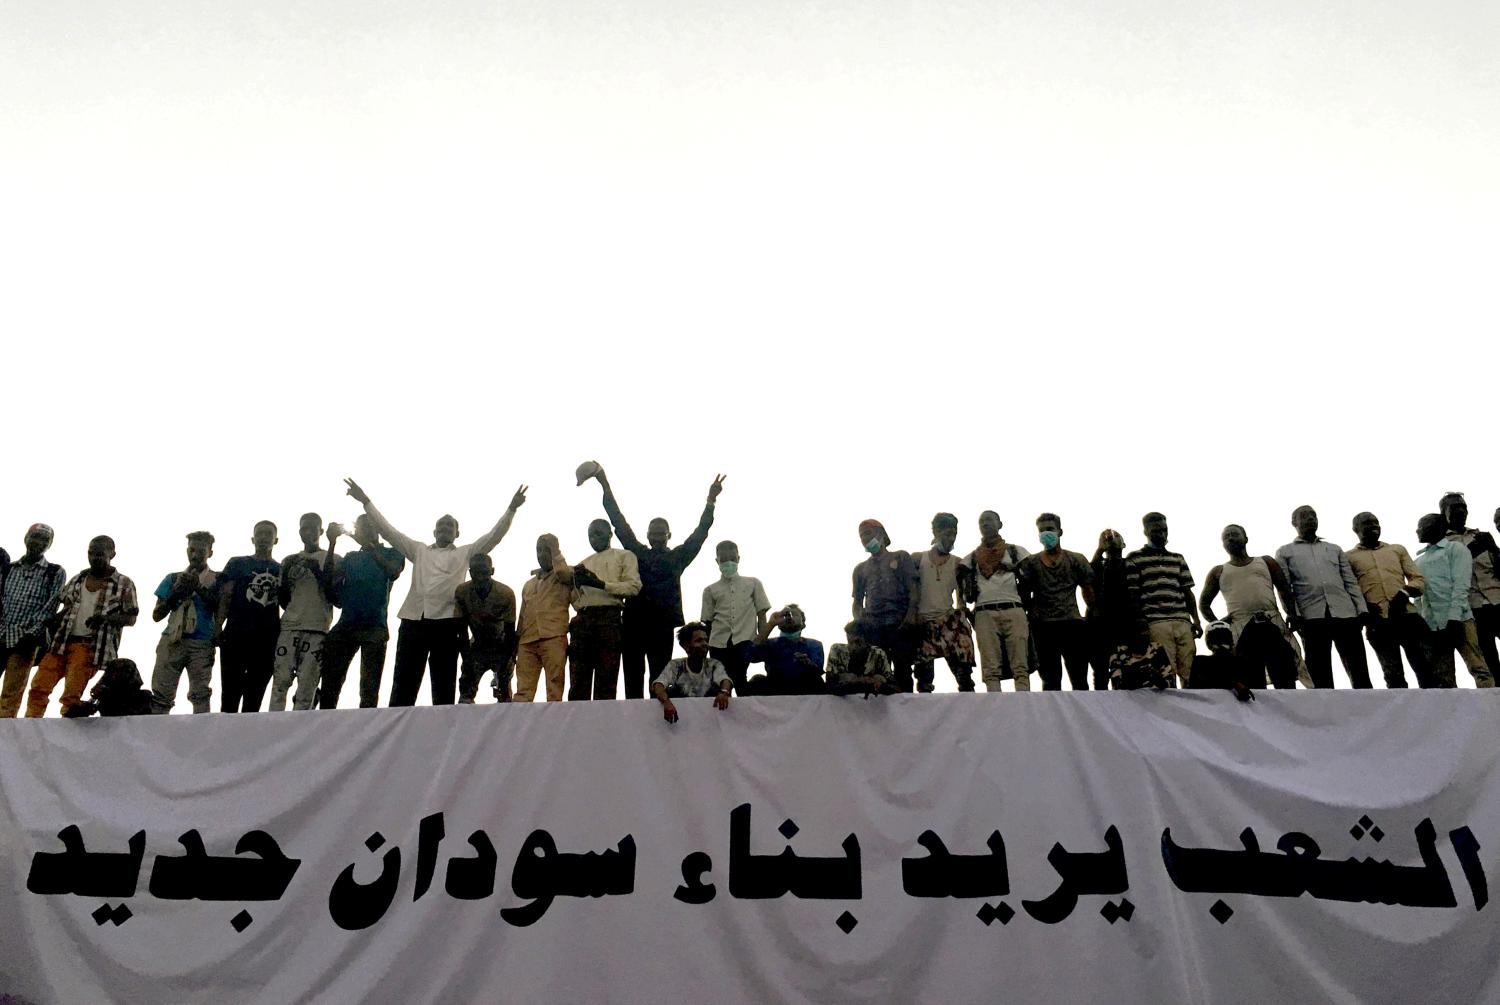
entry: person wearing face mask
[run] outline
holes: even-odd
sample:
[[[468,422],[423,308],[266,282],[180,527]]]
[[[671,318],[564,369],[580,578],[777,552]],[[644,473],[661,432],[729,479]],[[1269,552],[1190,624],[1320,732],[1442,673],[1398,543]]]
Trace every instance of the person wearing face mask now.
[[[820,640],[804,637],[806,618],[799,605],[790,604],[769,617],[761,627],[758,640],[748,653],[749,663],[764,663],[767,673],[746,680],[745,695],[799,695],[824,693],[826,689],[823,678],[824,648]],[[776,638],[769,638],[772,628],[778,628],[780,633]]]
[[[572,604],[577,614],[570,624],[568,700],[613,700],[617,695],[622,637],[622,619],[625,600],[638,594],[642,586],[636,556],[629,551],[610,547],[612,528],[606,519],[591,521],[587,537],[594,552],[573,570]]]
[[[345,479],[349,495],[359,501],[373,521],[378,534],[393,545],[412,566],[411,586],[398,614],[399,626],[389,705],[413,706],[430,660],[432,704],[454,704],[462,626],[455,609],[456,588],[467,578],[469,558],[475,553],[489,554],[507,534],[517,510],[526,502],[527,485],[518,486],[504,514],[490,530],[471,543],[455,545],[459,532],[458,520],[447,514],[439,518],[434,528],[432,545],[425,545],[395,529],[370,500],[368,494],[351,479]]]
[[[1308,669],[1316,688],[1334,688],[1330,647],[1336,647],[1354,688],[1371,688],[1366,652],[1359,626],[1371,620],[1369,608],[1347,557],[1341,548],[1318,537],[1318,515],[1311,506],[1303,505],[1293,511],[1291,523],[1298,533],[1297,539],[1278,548],[1275,557],[1290,581],[1295,606],[1291,627],[1301,636]]]
[[[701,621],[709,627],[709,654],[724,666],[737,692],[743,693],[751,648],[765,627],[770,605],[761,582],[757,578],[741,576],[738,571],[740,554],[735,542],[726,540],[718,543],[715,552],[721,578],[704,589],[702,596]]]
[[[1060,541],[1063,531],[1060,517],[1053,513],[1043,513],[1036,520],[1039,541],[1043,550],[1023,560],[1018,571],[1018,581],[1030,621],[1031,638],[1035,648],[1038,672],[1042,679],[1043,691],[1061,690],[1064,664],[1073,690],[1088,690],[1089,670],[1086,626],[1078,607],[1076,595],[1081,589],[1086,605],[1095,603],[1092,568],[1085,556],[1061,548]]]
[[[1170,666],[1179,686],[1187,687],[1196,648],[1195,640],[1202,637],[1203,632],[1194,594],[1194,580],[1183,556],[1165,549],[1168,538],[1168,519],[1158,511],[1144,515],[1142,522],[1147,544],[1126,557],[1126,587],[1133,609],[1144,623],[1151,642],[1159,644],[1166,651]]]
[[[942,657],[953,675],[960,692],[974,692],[973,668],[975,663],[972,628],[959,586],[961,563],[952,553],[958,530],[958,518],[950,513],[938,513],[932,520],[933,548],[916,556],[918,608],[918,651],[914,669],[915,684],[920,692],[929,693],[934,689],[935,660]]]
[[[859,524],[859,539],[868,556],[853,572],[853,619],[861,625],[862,636],[872,646],[885,652],[891,665],[893,687],[897,692],[908,693],[913,690],[912,667],[915,655],[915,637],[918,621],[918,591],[916,563],[907,552],[890,548],[890,537],[879,520],[867,519]]]

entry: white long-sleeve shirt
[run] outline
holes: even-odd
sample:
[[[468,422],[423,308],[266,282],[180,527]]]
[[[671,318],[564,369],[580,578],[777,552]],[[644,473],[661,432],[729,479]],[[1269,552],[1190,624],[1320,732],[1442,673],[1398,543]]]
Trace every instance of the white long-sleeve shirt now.
[[[381,534],[412,564],[412,579],[408,593],[397,615],[402,620],[445,619],[455,617],[455,590],[467,579],[469,559],[474,554],[487,554],[501,541],[511,526],[515,511],[509,508],[490,531],[469,543],[443,547],[419,542],[395,529],[374,505],[370,504],[365,509]]]

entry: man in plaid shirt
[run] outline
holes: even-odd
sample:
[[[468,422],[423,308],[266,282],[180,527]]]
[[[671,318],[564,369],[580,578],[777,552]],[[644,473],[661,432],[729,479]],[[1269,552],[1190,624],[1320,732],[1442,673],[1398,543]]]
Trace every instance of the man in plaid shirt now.
[[[88,548],[89,568],[67,582],[57,599],[61,609],[50,619],[56,626],[51,646],[33,676],[26,709],[26,717],[41,717],[59,680],[65,680],[60,706],[64,713],[81,699],[90,677],[117,656],[122,629],[135,623],[138,613],[136,585],[112,566],[116,546],[110,537],[101,535],[90,541]]]
[[[53,530],[45,524],[31,525],[25,536],[26,554],[14,563],[3,577],[3,617],[0,621],[0,666],[3,670],[3,681],[0,685],[0,717],[13,717],[17,715],[28,678],[46,644],[45,622],[54,608],[56,599],[66,579],[63,567],[45,560],[44,555],[53,542]]]

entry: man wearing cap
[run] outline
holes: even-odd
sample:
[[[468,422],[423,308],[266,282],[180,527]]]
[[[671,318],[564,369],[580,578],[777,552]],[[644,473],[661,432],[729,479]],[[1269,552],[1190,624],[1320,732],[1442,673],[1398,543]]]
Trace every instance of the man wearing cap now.
[[[36,522],[27,531],[24,539],[25,553],[11,565],[3,580],[3,635],[0,639],[0,666],[3,670],[3,680],[0,684],[0,717],[16,717],[29,675],[45,650],[47,641],[45,622],[66,579],[64,568],[44,558],[54,539],[52,527]]]
[[[858,527],[860,544],[869,556],[853,570],[853,619],[860,623],[864,639],[871,645],[885,652],[892,666],[892,683],[897,692],[911,692],[913,688],[912,666],[915,654],[914,638],[917,627],[918,589],[916,564],[908,552],[890,549],[890,538],[880,521],[867,518]]]
[[[455,608],[456,589],[467,578],[469,557],[476,553],[487,554],[499,544],[511,526],[515,513],[526,502],[526,485],[519,486],[503,515],[489,531],[469,544],[455,545],[459,532],[458,520],[447,513],[437,519],[433,532],[433,544],[425,545],[395,529],[370,500],[366,492],[351,479],[346,479],[349,495],[359,501],[374,522],[376,531],[412,564],[412,581],[406,598],[398,612],[399,626],[390,701],[391,706],[414,706],[424,674],[430,664],[432,704],[453,704],[455,700],[462,625]]]
[[[91,677],[117,656],[123,628],[134,625],[139,614],[136,588],[132,580],[114,569],[115,543],[107,534],[94,537],[88,544],[88,568],[68,581],[48,609],[59,608],[48,620],[52,630],[50,647],[33,675],[27,700],[26,717],[42,717],[58,681],[65,681],[60,706],[63,713],[80,700]]]
[[[718,476],[708,490],[706,503],[696,527],[681,545],[668,548],[671,532],[668,522],[659,516],[649,522],[645,545],[636,536],[621,511],[603,468],[592,462],[579,469],[581,481],[596,477],[603,490],[603,505],[622,547],[636,557],[641,589],[636,595],[625,599],[623,620],[622,657],[625,696],[628,700],[649,697],[643,688],[658,676],[672,656],[673,630],[684,623],[681,587],[681,575],[697,557],[714,522],[716,501],[722,490],[723,474]]]

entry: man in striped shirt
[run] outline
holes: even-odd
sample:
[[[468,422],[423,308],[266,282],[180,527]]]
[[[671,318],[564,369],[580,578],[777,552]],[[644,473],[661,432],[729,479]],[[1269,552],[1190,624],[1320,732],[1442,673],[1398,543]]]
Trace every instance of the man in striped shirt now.
[[[1125,586],[1133,608],[1144,622],[1151,641],[1161,645],[1168,655],[1171,670],[1177,677],[1179,686],[1187,686],[1196,649],[1195,642],[1203,633],[1195,603],[1193,578],[1184,559],[1180,554],[1166,550],[1168,535],[1168,519],[1158,511],[1143,516],[1143,528],[1149,544],[1130,553],[1125,559]]]

